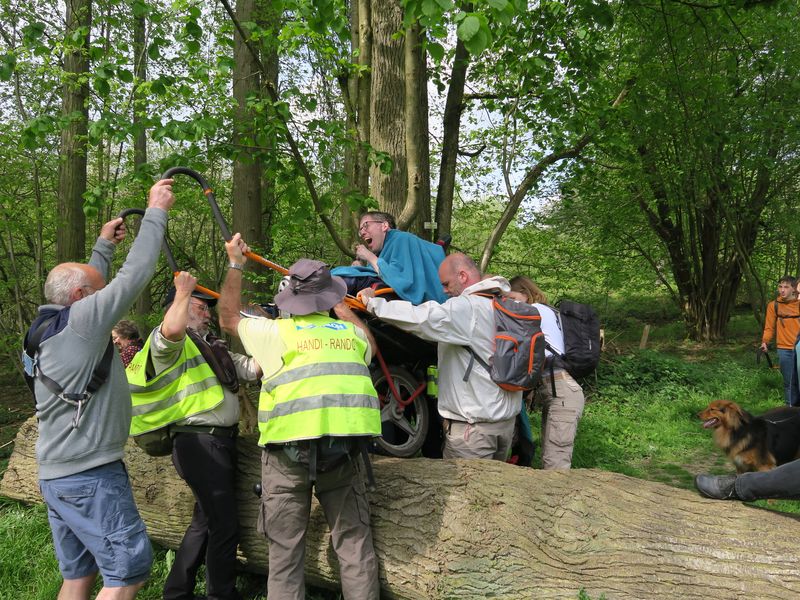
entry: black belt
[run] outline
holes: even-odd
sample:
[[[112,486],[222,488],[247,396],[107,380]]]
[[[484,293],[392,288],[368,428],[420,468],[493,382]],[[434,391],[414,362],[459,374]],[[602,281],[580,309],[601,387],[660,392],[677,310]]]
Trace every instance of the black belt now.
[[[199,434],[204,433],[219,437],[234,438],[238,436],[238,426],[227,427],[221,426],[184,425],[170,426],[170,433],[190,433]]]

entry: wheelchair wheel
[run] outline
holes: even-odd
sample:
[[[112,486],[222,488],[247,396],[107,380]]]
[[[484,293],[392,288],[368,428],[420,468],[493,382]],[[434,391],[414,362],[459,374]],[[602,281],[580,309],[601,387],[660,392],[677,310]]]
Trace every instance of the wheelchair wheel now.
[[[428,401],[425,393],[421,394],[409,405],[402,407],[392,393],[383,372],[377,371],[373,373],[373,383],[378,393],[381,405],[382,435],[377,441],[377,446],[389,455],[405,458],[414,456],[422,446],[428,431],[429,421]],[[406,370],[399,367],[390,367],[389,372],[395,386],[402,398],[409,398],[421,383]]]

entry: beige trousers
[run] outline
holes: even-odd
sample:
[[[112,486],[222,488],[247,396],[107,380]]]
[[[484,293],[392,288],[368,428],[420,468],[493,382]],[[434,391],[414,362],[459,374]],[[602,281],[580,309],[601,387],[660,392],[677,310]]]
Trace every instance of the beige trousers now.
[[[265,449],[262,454],[262,511],[259,530],[266,535],[269,545],[268,597],[283,600],[305,600],[304,568],[306,531],[310,513],[312,488],[322,508],[331,531],[331,544],[338,557],[343,596],[347,600],[374,600],[379,598],[378,562],[374,552],[371,530],[369,506],[360,472],[360,458],[347,458],[340,465],[325,472],[319,471],[313,487],[309,481],[308,465],[292,461],[281,449]]]
[[[483,422],[470,424],[465,422],[444,420],[445,442],[443,453],[443,458],[491,459],[505,461],[511,446],[516,417],[502,421],[489,423]]]
[[[582,415],[585,401],[582,387],[565,371],[558,371],[554,374],[556,393],[554,397],[552,393],[552,381],[547,371],[537,391],[536,399],[543,407],[541,440],[543,469],[570,469],[578,423]]]

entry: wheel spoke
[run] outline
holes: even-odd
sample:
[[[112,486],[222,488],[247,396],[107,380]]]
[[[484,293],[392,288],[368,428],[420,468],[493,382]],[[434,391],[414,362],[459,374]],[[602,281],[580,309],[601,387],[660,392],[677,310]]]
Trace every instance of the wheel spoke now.
[[[397,426],[411,437],[417,434],[417,429],[412,426],[412,425],[405,416],[404,416],[394,422]]]
[[[385,403],[380,412],[381,416],[381,422],[394,422],[394,411],[393,407],[395,403],[393,397],[389,397]]]

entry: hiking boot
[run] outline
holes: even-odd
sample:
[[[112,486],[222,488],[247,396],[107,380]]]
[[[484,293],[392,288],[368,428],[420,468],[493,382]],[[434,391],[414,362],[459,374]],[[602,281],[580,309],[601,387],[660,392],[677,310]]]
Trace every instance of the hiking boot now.
[[[718,476],[700,474],[695,477],[695,486],[702,495],[709,498],[722,500],[729,499],[739,499],[736,493],[735,488],[736,475]]]

